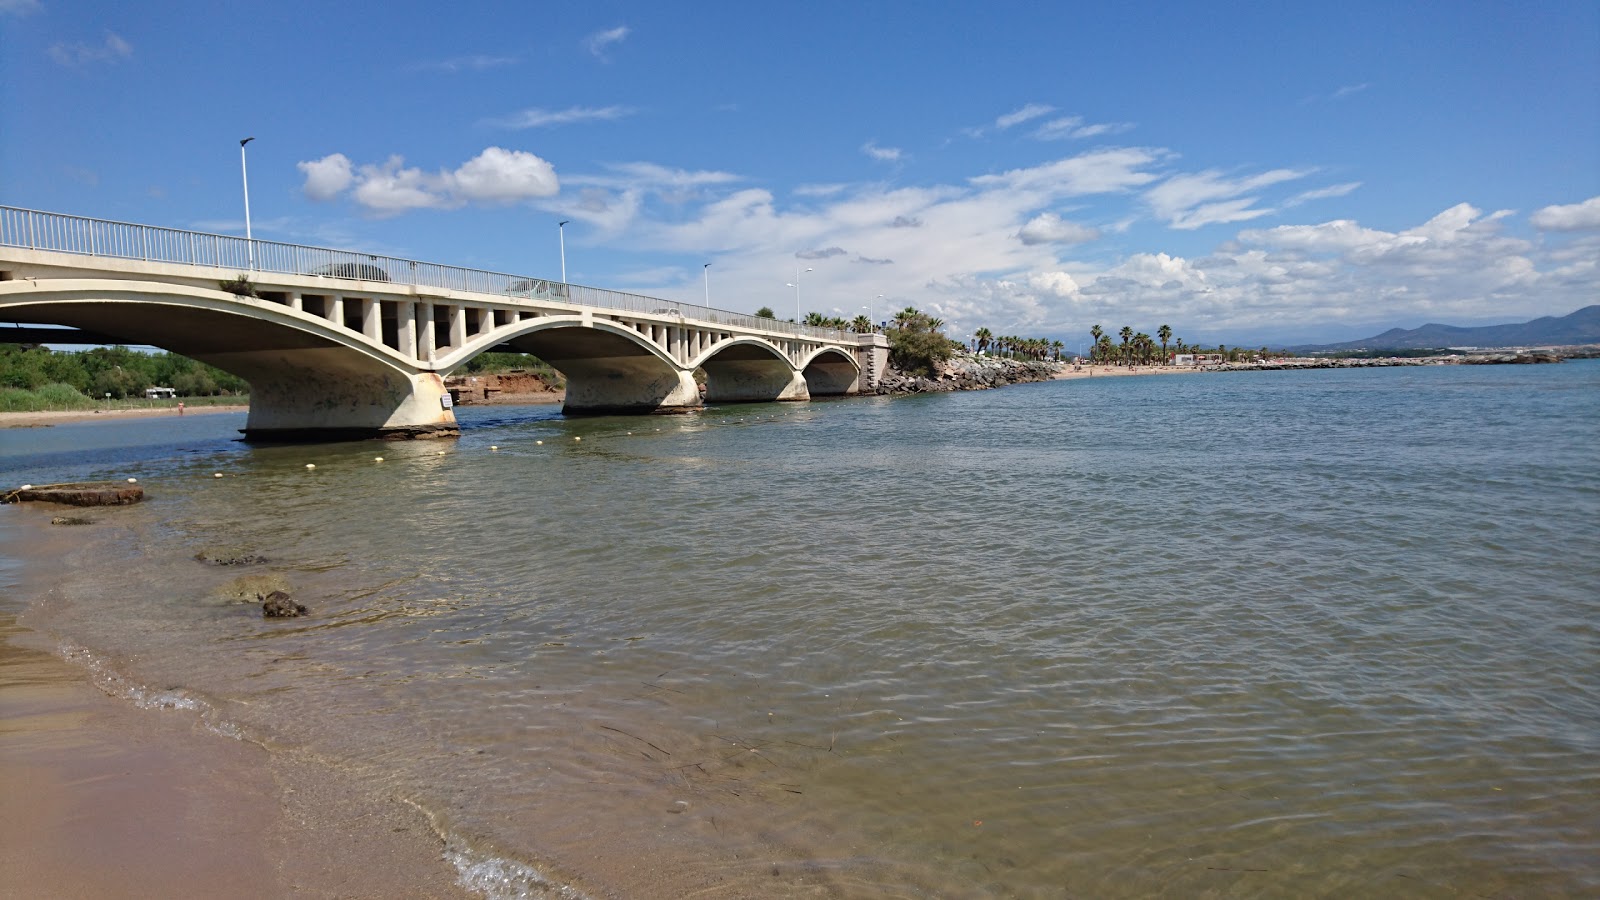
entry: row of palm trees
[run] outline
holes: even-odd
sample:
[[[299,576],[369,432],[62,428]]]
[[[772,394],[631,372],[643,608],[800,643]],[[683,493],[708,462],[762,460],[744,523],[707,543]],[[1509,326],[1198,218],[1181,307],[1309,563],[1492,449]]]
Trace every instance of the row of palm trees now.
[[[1114,344],[1110,335],[1098,324],[1089,329],[1093,340],[1091,360],[1095,362],[1123,365],[1147,364],[1158,361],[1164,364],[1171,358],[1168,352],[1169,345],[1174,344],[1173,332],[1170,326],[1163,324],[1156,331],[1161,346],[1158,355],[1155,341],[1146,333],[1133,331],[1131,327],[1125,326],[1116,334],[1121,340],[1121,344]],[[1182,353],[1186,346],[1181,339],[1176,339],[1174,352]]]
[[[1027,337],[1008,335],[995,336],[986,326],[976,330],[973,335],[971,348],[974,352],[985,353],[1017,359],[1029,359],[1041,361],[1052,358],[1059,360],[1064,347],[1063,341],[1044,338]]]

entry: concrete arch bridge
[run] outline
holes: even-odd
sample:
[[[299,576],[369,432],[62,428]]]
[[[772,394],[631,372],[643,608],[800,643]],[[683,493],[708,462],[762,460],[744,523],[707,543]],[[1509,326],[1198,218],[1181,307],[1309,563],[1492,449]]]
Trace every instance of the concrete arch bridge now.
[[[200,360],[244,378],[252,386],[247,439],[288,440],[450,436],[459,434],[443,378],[486,350],[534,353],[567,377],[566,413],[647,413],[690,409],[709,403],[808,399],[873,389],[887,364],[887,344],[880,334],[859,335],[614,291],[402,259],[0,207],[0,324],[0,340],[150,345]],[[254,296],[222,288],[243,276]],[[704,372],[704,396],[694,377]]]

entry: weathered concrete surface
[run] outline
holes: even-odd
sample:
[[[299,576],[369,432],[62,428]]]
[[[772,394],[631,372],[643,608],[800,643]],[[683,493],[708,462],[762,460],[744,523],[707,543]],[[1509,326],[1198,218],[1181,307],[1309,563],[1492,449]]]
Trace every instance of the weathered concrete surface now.
[[[143,499],[143,489],[136,485],[107,482],[91,482],[36,486],[17,490],[7,498],[22,501],[51,502],[82,507],[126,505],[136,503]]]

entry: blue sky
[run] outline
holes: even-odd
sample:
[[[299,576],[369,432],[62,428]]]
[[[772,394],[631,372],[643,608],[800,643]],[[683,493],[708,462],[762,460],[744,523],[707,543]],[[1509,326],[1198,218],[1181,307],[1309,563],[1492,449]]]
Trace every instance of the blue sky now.
[[[569,281],[685,300],[704,300],[724,309],[795,312],[795,268],[801,268],[801,308],[850,317],[870,306],[878,319],[907,304],[939,313],[962,338],[974,329],[1085,342],[1091,324],[1150,332],[1167,323],[1185,340],[1250,344],[1358,338],[1392,326],[1522,321],[1600,302],[1600,5],[1593,2],[1289,3],[455,3],[133,3],[0,0],[0,204],[242,235],[239,139],[248,137],[252,231],[260,239],[357,249],[541,277],[560,277],[557,222],[563,220]]]

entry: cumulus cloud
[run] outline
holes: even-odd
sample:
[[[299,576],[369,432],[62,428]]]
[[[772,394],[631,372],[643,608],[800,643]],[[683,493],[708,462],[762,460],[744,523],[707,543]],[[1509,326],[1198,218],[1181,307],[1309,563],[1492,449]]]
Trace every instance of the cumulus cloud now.
[[[108,31],[102,43],[95,45],[80,43],[55,43],[46,50],[51,59],[61,65],[77,67],[100,63],[116,63],[131,58],[133,54],[133,47],[125,39],[114,33]]]
[[[348,191],[354,201],[374,214],[385,216],[422,208],[454,208],[470,203],[487,205],[512,203],[552,196],[559,191],[559,182],[551,164],[532,153],[490,147],[455,170],[432,172],[405,166],[403,158],[395,154],[381,163],[355,166],[340,152],[296,165],[305,174],[304,193],[313,200],[328,201]]]
[[[1277,169],[1255,175],[1238,178],[1230,178],[1215,170],[1171,176],[1146,192],[1145,198],[1155,215],[1175,229],[1192,230],[1208,225],[1248,220],[1273,213],[1275,209],[1255,207],[1260,198],[1253,196],[1243,196],[1275,184],[1305,177],[1310,171]]]
[[[506,150],[498,147],[489,147],[478,156],[464,164],[453,173],[453,188],[455,193],[470,202],[509,203],[553,195],[559,191],[559,183],[552,164],[530,152]]]
[[[1533,213],[1529,220],[1539,230],[1563,232],[1600,230],[1600,195],[1576,204],[1547,206]]]
[[[1026,223],[1018,233],[1018,237],[1024,244],[1031,245],[1054,243],[1061,244],[1074,244],[1083,243],[1097,239],[1101,235],[1097,229],[1068,221],[1053,213],[1042,213]]]
[[[606,52],[612,45],[620,43],[630,34],[630,29],[625,26],[619,26],[614,28],[598,32],[591,35],[585,40],[585,45],[589,53],[602,61],[609,62]]]
[[[322,201],[331,200],[349,187],[353,179],[352,162],[343,153],[335,153],[318,160],[297,162],[297,168],[305,174],[304,192],[311,200]]]
[[[624,106],[613,105],[604,107],[570,107],[564,110],[547,110],[539,108],[531,108],[506,116],[489,120],[487,124],[510,129],[525,129],[558,126],[585,122],[617,120],[634,114],[635,110]]]
[[[896,162],[902,160],[903,152],[900,148],[878,147],[874,141],[869,141],[860,148],[864,154],[877,161],[888,162]]]

